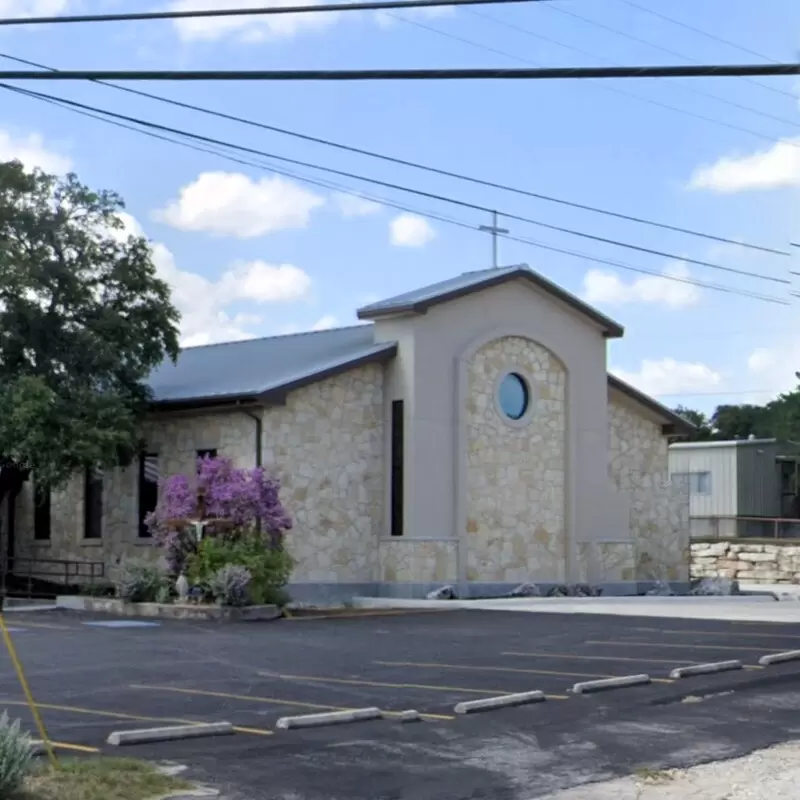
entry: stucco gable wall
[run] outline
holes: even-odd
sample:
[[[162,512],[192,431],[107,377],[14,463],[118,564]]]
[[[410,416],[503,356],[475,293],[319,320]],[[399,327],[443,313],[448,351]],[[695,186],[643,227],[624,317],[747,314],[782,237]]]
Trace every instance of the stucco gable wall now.
[[[634,545],[634,577],[639,580],[658,579],[688,581],[689,511],[688,496],[684,487],[670,483],[668,468],[668,442],[661,430],[662,422],[655,421],[649,412],[618,392],[610,391],[608,403],[609,429],[609,475],[617,490],[628,499],[630,506],[630,528]]]

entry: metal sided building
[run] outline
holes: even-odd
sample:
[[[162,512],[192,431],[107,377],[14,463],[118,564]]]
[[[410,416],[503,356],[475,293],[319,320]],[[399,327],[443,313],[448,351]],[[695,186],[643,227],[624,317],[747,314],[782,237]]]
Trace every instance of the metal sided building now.
[[[798,475],[800,471],[800,444],[773,439],[750,439],[740,440],[676,443],[669,447],[669,471],[671,480],[687,480],[689,485],[691,534],[693,538],[758,537],[774,538],[799,535],[800,523],[791,523],[800,517],[800,503],[798,499]]]

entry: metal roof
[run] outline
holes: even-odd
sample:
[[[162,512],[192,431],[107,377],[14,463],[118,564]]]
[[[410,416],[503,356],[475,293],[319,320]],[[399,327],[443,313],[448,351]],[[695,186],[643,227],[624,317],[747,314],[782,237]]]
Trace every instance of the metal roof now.
[[[720,440],[710,440],[691,442],[678,443],[670,445],[670,449],[679,449],[683,450],[694,449],[724,448],[731,447],[760,446],[779,443],[776,438],[766,438],[758,439],[754,438],[752,439]]]
[[[322,331],[245,340],[188,348],[181,351],[177,363],[165,362],[150,374],[148,382],[158,406],[183,404],[196,405],[238,400],[273,400],[291,390],[365,363],[387,360],[395,356],[397,346],[394,342],[375,344],[371,324]]]
[[[453,278],[395,296],[360,308],[357,313],[359,319],[374,319],[395,314],[408,313],[421,314],[436,305],[516,279],[527,280],[541,290],[566,304],[601,327],[608,338],[619,338],[625,333],[623,327],[578,298],[525,265],[520,265],[467,272]]]

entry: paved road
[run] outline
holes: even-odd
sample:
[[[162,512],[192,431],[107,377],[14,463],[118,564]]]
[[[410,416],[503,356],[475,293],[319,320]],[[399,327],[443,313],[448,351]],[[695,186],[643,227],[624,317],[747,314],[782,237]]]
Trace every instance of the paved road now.
[[[791,664],[759,670],[756,659],[762,654],[800,648],[800,626],[625,617],[453,611],[221,626],[175,622],[139,627],[110,628],[91,624],[109,620],[61,612],[8,614],[14,638],[52,736],[65,750],[102,748],[109,731],[181,722],[229,720],[238,727],[236,736],[126,750],[128,754],[183,761],[202,779],[222,786],[231,797],[253,800],[451,800],[487,798],[528,800],[569,785],[624,774],[639,766],[682,766],[741,753],[800,735],[800,666]],[[374,705],[393,713],[413,707],[426,715],[424,722],[406,725],[391,719],[312,731],[274,731],[279,716]],[[541,688],[549,695],[546,703],[456,719],[452,705],[462,700]],[[642,672],[652,674],[655,684],[588,697],[569,694],[576,681]],[[748,668],[740,672],[669,682],[668,672],[677,665],[740,658]],[[0,703],[30,722],[6,654],[0,655]],[[689,694],[701,702],[680,702]]]

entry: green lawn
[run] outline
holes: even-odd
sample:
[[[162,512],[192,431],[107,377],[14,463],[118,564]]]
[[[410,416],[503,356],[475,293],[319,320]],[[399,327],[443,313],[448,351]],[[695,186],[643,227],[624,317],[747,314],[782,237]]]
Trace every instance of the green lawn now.
[[[163,775],[146,763],[128,759],[98,757],[76,760],[64,760],[57,770],[48,765],[37,767],[25,782],[24,789],[14,800],[152,800],[167,794],[191,788],[185,781]]]

